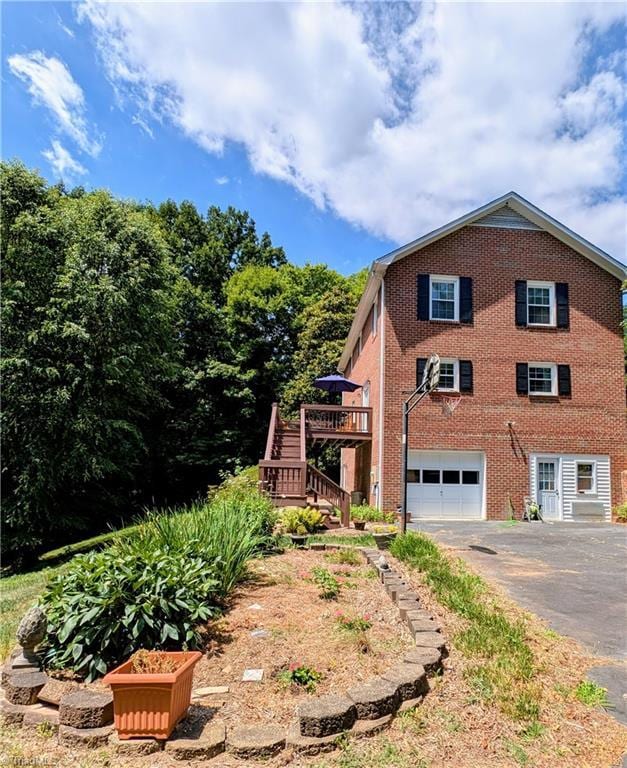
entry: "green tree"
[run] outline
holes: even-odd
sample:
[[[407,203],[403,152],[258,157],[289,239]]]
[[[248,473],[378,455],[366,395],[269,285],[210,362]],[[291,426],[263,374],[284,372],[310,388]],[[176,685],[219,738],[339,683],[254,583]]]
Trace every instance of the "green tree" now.
[[[38,208],[27,203],[38,183],[34,175],[24,181],[20,166],[2,166],[3,186],[16,198],[19,183],[27,200],[7,223],[2,280],[4,340],[2,366],[4,393],[2,417],[3,440],[4,522],[3,550],[32,549],[44,540],[59,539],[71,529],[91,527],[99,515],[122,511],[130,498],[141,496],[141,477],[148,453],[143,431],[160,399],[158,383],[168,372],[172,335],[174,273],[159,231],[143,212],[102,192],[75,197],[53,188],[40,195]]]

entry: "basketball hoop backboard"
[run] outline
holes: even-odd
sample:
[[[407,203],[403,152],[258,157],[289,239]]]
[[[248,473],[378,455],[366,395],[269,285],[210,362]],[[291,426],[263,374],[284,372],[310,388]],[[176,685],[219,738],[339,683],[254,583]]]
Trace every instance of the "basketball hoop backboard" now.
[[[438,387],[439,382],[440,372],[440,358],[436,353],[431,354],[426,363],[423,374],[422,385],[429,393]]]

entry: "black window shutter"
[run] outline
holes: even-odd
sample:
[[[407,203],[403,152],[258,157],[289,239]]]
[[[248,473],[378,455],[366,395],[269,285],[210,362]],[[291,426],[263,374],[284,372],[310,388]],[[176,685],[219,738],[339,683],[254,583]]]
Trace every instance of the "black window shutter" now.
[[[473,370],[472,361],[466,360],[460,360],[459,364],[460,382],[460,392],[469,393],[473,392]]]
[[[417,358],[416,363],[416,388],[421,384],[424,372],[425,367],[427,362],[427,358]]]
[[[560,328],[569,328],[569,300],[568,283],[556,283],[556,291],[557,327]]]
[[[558,365],[558,392],[559,396],[567,397],[571,396],[571,380],[570,365]]]
[[[517,326],[527,326],[527,281],[515,281],[515,322]]]
[[[518,394],[528,394],[528,363],[516,363],[516,390]]]
[[[459,317],[461,323],[472,323],[473,319],[473,308],[472,285],[472,278],[466,277],[460,277],[460,310]]]
[[[418,320],[429,320],[429,275],[418,275],[417,284],[417,316]]]

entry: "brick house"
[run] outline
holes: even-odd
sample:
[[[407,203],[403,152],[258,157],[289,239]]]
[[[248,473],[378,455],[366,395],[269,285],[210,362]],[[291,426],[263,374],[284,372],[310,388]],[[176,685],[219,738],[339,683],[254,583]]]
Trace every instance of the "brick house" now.
[[[546,520],[610,520],[612,505],[621,502],[621,474],[627,470],[627,434],[622,317],[621,283],[627,276],[626,267],[513,192],[508,194],[374,261],[338,367],[345,376],[363,385],[361,390],[344,394],[343,404],[372,408],[372,440],[357,447],[342,448],[340,486],[350,491],[361,491],[370,503],[394,511],[400,501],[402,403],[421,379],[426,359],[433,351],[442,358],[440,388],[423,400],[410,416],[407,509],[418,519],[502,519],[522,513],[525,497],[541,503]],[[452,415],[443,413],[443,398],[460,398]]]

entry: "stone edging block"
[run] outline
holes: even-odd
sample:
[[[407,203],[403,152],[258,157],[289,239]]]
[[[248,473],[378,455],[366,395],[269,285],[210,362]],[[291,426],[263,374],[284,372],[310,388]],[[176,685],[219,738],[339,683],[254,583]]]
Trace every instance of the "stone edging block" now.
[[[300,725],[300,732],[301,736],[320,737],[335,735],[351,728],[357,718],[357,713],[355,705],[351,698],[337,695],[329,695],[301,703],[296,710]]]
[[[113,697],[111,692],[105,691],[96,691],[85,689],[80,689],[62,696],[59,705],[59,721],[62,725],[80,729],[100,728],[109,724],[113,721]]]
[[[267,757],[275,755],[284,748],[286,741],[285,729],[279,726],[267,725],[260,726],[243,726],[232,729],[229,733],[227,739],[227,748],[230,753],[240,757]]]
[[[382,678],[375,678],[352,687],[347,692],[348,697],[354,701],[358,719],[374,720],[395,712],[400,703],[400,698],[396,684]]]

